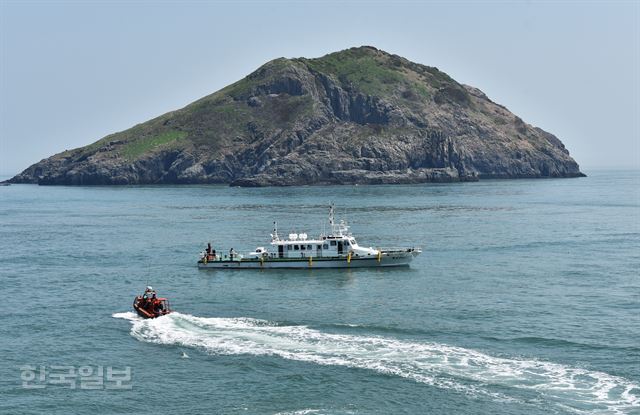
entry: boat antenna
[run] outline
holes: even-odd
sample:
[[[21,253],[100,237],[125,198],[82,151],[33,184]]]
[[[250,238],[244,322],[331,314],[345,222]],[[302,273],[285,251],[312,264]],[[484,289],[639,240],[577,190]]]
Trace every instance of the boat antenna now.
[[[333,201],[332,201],[329,208],[329,219],[330,231],[332,235],[335,233],[335,226],[334,221],[335,223],[334,212],[334,205]]]
[[[147,270],[146,274],[145,287],[149,286],[148,279],[149,279],[150,269],[150,262],[151,261],[147,260]]]

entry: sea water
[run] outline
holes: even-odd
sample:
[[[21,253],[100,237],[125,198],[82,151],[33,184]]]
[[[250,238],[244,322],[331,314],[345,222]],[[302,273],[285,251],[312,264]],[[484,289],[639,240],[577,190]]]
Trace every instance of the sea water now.
[[[596,171],[581,179],[490,181],[456,184],[263,188],[252,189],[212,186],[50,187],[19,185],[0,187],[0,282],[2,297],[0,336],[0,414],[128,413],[159,408],[165,413],[294,414],[368,414],[372,413],[493,414],[631,414],[640,412],[640,171]],[[209,241],[218,252],[249,251],[268,244],[275,220],[282,235],[293,232],[317,235],[324,229],[330,202],[336,203],[337,215],[347,219],[361,246],[419,246],[424,250],[407,269],[197,270],[196,260]],[[132,312],[131,302],[149,284],[168,297],[177,313],[153,320],[142,320]],[[85,367],[131,371],[124,388],[86,387],[78,370]],[[76,384],[55,382],[61,369],[75,375]],[[32,380],[24,367],[37,368]],[[38,378],[42,366],[46,379]]]

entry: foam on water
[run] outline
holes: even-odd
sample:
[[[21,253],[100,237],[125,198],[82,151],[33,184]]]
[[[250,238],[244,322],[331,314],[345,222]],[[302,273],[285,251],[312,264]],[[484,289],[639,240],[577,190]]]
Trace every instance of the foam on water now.
[[[561,408],[581,413],[628,413],[640,407],[640,386],[626,379],[604,373],[539,360],[494,357],[475,350],[435,343],[406,341],[385,337],[327,333],[301,325],[285,326],[262,320],[247,318],[204,318],[178,313],[151,320],[142,319],[132,312],[114,314],[113,317],[126,319],[132,322],[131,334],[138,340],[153,343],[200,348],[210,353],[233,355],[237,354],[268,355],[299,361],[372,370],[380,373],[398,376],[441,388],[451,389],[472,395],[490,396],[494,399],[515,400],[507,393],[510,388],[529,390],[539,397],[533,401],[548,402]]]

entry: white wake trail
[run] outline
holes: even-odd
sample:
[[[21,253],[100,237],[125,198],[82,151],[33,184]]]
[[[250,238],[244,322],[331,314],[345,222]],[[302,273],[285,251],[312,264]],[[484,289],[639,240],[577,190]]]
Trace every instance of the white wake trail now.
[[[127,319],[132,322],[131,334],[138,340],[153,343],[200,348],[210,353],[231,355],[242,354],[278,356],[287,359],[325,365],[331,365],[373,370],[380,373],[402,377],[437,387],[475,395],[483,395],[502,400],[516,400],[504,394],[504,387],[531,391],[537,394],[539,399],[576,412],[626,414],[640,407],[640,386],[626,379],[601,372],[566,366],[561,364],[535,360],[499,358],[470,349],[436,343],[404,341],[386,337],[326,333],[303,326],[280,326],[267,321],[248,318],[204,318],[178,313],[151,320],[144,320],[131,313],[117,313],[114,317]],[[497,387],[502,389],[502,393],[491,391]]]

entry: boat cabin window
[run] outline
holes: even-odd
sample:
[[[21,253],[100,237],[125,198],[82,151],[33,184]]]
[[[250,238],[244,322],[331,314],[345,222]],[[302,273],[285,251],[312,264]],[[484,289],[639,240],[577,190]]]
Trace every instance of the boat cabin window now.
[[[292,246],[291,245],[287,245],[287,250],[291,250],[292,248]]]
[[[306,250],[306,246],[305,245],[301,245],[300,248],[302,250]]]
[[[356,243],[355,239],[350,239],[350,241],[351,245],[355,245]]]
[[[331,246],[335,246],[336,245],[336,241],[335,240],[331,240],[330,243]]]
[[[294,245],[294,250],[299,250],[299,245]]]
[[[328,244],[324,244],[323,247],[323,249],[329,249],[329,245]]]
[[[322,245],[320,244],[318,244],[317,247],[318,250],[322,249]]]
[[[307,249],[310,250],[314,249],[313,248],[312,245],[307,245]]]

